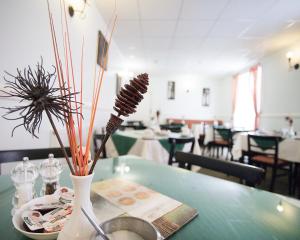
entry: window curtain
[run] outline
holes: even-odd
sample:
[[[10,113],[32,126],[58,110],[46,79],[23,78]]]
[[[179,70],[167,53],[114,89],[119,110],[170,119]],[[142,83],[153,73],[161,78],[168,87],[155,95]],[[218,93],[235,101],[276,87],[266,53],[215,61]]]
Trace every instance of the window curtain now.
[[[254,125],[256,130],[257,129],[259,128],[260,110],[260,104],[259,106],[260,100],[260,95],[259,91],[260,87],[260,75],[261,67],[260,65],[256,65],[256,66],[251,67],[249,73],[250,71],[250,75],[253,80],[253,100],[255,115],[255,120]]]
[[[235,113],[236,108],[237,88],[238,79],[238,75],[236,75],[233,77],[232,92],[233,95],[232,100],[232,120],[233,122],[233,117]]]
[[[253,130],[259,128],[261,93],[261,65],[257,65],[252,67],[247,71],[234,76],[233,78],[232,103],[233,125],[236,127],[240,127],[249,129]]]

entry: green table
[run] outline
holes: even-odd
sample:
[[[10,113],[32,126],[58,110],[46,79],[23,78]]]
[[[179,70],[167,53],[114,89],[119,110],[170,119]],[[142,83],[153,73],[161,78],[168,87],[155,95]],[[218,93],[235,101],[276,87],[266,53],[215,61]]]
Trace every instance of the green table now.
[[[219,239],[225,240],[242,239],[256,240],[279,239],[300,239],[300,209],[283,201],[284,212],[278,212],[276,207],[280,200],[279,196],[272,193],[247,187],[242,185],[208,176],[183,170],[178,168],[161,165],[134,157],[128,156],[118,158],[103,160],[96,166],[94,181],[115,177],[120,175],[114,171],[115,166],[123,162],[130,166],[130,172],[122,177],[137,182],[189,205],[197,209],[199,213],[198,217],[188,224],[170,239],[182,240]],[[14,230],[11,220],[10,212],[11,208],[11,200],[14,189],[9,176],[0,176],[0,239],[6,240],[23,239],[27,239]],[[68,172],[67,170],[62,173],[61,185],[71,186]],[[41,184],[41,180],[39,179],[37,189]]]
[[[163,136],[156,134],[151,135],[151,130],[127,130],[125,131],[118,131],[113,134],[108,140],[106,144],[106,152],[108,157],[116,157],[126,155],[133,155],[162,164],[168,164],[171,145],[169,142],[169,138],[185,138],[179,133],[171,133],[165,136]],[[176,144],[176,151],[190,151],[191,147],[191,143],[189,144]],[[197,141],[195,141],[193,153],[195,154],[199,154],[201,153],[199,145]],[[150,131],[150,136],[148,135],[146,131]]]

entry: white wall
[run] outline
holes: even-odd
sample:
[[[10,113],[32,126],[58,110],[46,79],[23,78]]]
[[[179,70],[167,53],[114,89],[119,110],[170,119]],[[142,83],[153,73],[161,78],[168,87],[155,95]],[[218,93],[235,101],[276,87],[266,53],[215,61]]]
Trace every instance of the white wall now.
[[[268,56],[264,57],[261,61],[262,67],[262,104],[261,127],[267,129],[280,129],[285,125],[284,117],[289,115],[293,117],[295,122],[295,128],[300,131],[300,70],[292,71],[288,71],[288,62],[286,57],[286,53],[291,50],[296,51],[300,49],[300,41],[293,45]]]
[[[216,115],[216,107],[218,99],[219,88],[217,80],[210,79],[202,77],[199,75],[189,75],[185,74],[179,75],[177,74],[169,75],[161,73],[163,74],[156,74],[152,76],[152,81],[150,89],[151,93],[151,107],[150,105],[152,116],[156,110],[160,110],[162,115],[162,119],[171,118],[196,119],[215,119]],[[210,107],[204,107],[201,105],[202,95],[202,88],[210,88]],[[168,81],[175,81],[175,100],[167,100],[167,87]]]
[[[45,69],[50,69],[51,65],[54,64],[48,19],[47,5],[46,0],[7,0],[1,1],[0,14],[0,29],[1,33],[0,56],[0,71],[1,73],[0,88],[3,88],[3,82],[4,70],[14,74],[18,66],[21,70],[28,65],[33,65],[43,57]],[[79,68],[81,46],[83,35],[85,39],[84,99],[85,103],[85,121],[88,120],[89,105],[91,101],[93,76],[93,70],[96,62],[97,40],[97,35],[99,30],[106,32],[106,27],[92,0],[87,8],[85,20],[77,17],[69,18],[69,26],[75,69],[75,75],[78,76]],[[51,133],[51,128],[46,117],[44,120],[40,130],[39,139],[34,139],[21,127],[16,130],[14,138],[10,137],[11,131],[18,122],[4,120],[0,117],[0,129],[1,133],[0,150],[7,149],[35,148],[46,147],[50,146]],[[113,42],[110,51],[108,70],[106,73],[99,104],[100,106],[95,124],[99,127],[105,125],[114,104],[115,92],[115,74],[121,70],[123,58],[119,50]],[[58,33],[60,33],[60,17],[59,0],[51,0],[50,2],[54,15]],[[16,105],[16,101],[8,101],[4,99],[0,99],[0,106]],[[0,109],[0,114],[4,114],[4,110]],[[75,79],[78,83],[79,78]]]
[[[224,123],[228,122],[231,123],[232,121],[232,92],[233,88],[232,83],[232,77],[226,77],[226,78],[214,80],[217,81],[216,94],[217,95],[215,113],[216,111],[216,118],[224,121]]]

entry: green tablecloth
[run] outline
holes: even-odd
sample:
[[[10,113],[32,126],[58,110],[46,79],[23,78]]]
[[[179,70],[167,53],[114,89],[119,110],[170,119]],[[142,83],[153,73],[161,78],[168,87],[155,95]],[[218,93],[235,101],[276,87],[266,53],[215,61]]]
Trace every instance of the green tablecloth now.
[[[199,216],[169,239],[176,240],[210,240],[232,240],[236,239],[251,240],[291,240],[300,239],[300,209],[288,203],[283,200],[284,212],[277,212],[276,207],[280,200],[279,196],[272,193],[243,186],[239,184],[176,168],[157,164],[150,161],[140,159],[128,156],[124,156],[113,160],[109,159],[100,161],[95,170],[94,181],[97,181],[119,176],[115,171],[115,166],[123,162],[130,166],[130,172],[122,176],[132,181],[137,182],[180,201],[198,210]],[[11,199],[14,191],[14,187],[8,176],[0,176],[0,239],[7,240],[28,239],[15,231],[11,222],[10,209],[11,211]],[[71,183],[68,171],[63,171],[61,179],[61,185],[71,186]],[[40,187],[41,180],[39,178],[38,187]]]
[[[165,148],[168,153],[170,150],[171,145],[170,144],[168,141],[168,139],[160,139],[159,141],[161,145]],[[179,144],[177,145],[176,146],[176,151],[182,151],[182,150],[184,146],[184,144]]]
[[[111,137],[114,144],[119,155],[124,155],[128,154],[129,151],[134,144],[136,142],[137,138],[126,136],[118,134],[113,134]]]
[[[136,143],[137,139],[142,139],[143,137],[143,131],[127,131],[123,132],[118,132],[113,134],[111,138],[117,151],[119,155],[124,155],[128,154],[133,145]],[[168,152],[170,151],[170,145],[168,141],[168,137],[157,137],[156,135],[155,140],[159,141],[163,148]],[[184,144],[180,144],[176,146],[176,150],[179,151],[183,150]]]

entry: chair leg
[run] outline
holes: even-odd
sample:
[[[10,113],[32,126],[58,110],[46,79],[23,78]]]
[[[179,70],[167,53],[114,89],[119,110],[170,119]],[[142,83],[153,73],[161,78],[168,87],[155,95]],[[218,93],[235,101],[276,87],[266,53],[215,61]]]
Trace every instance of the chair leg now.
[[[210,156],[211,156],[211,146],[209,144],[207,147],[207,155]]]
[[[104,145],[103,154],[103,158],[107,158],[107,156],[106,147]]]
[[[271,180],[270,189],[268,189],[272,192],[273,192],[275,183],[276,176],[277,172],[277,169],[274,165],[272,168],[272,176]]]
[[[190,170],[192,169],[192,165],[191,164],[187,164],[187,169]]]
[[[289,195],[292,195],[292,191],[293,179],[293,163],[290,163],[289,166]]]
[[[296,192],[297,182],[298,168],[298,164],[296,162],[293,172],[293,184],[292,189],[292,193],[294,196]]]
[[[227,148],[226,156],[226,160],[228,160],[228,158],[229,150]]]
[[[228,148],[228,152],[230,153],[230,161],[234,161],[232,152],[232,148]]]

